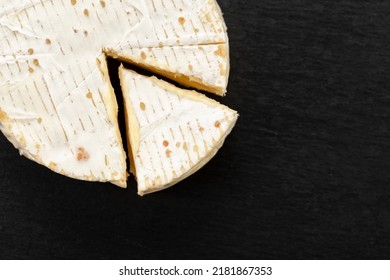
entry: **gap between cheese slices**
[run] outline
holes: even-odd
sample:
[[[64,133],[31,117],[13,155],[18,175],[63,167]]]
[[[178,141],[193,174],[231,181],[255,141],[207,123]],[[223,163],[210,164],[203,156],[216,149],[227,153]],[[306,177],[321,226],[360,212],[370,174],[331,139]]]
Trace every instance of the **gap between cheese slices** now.
[[[143,65],[149,65],[168,75],[173,75],[185,84],[194,85],[191,81],[200,82],[220,94],[225,93],[229,71],[228,41],[225,26],[220,9],[214,0],[169,0],[165,1],[145,0],[64,0],[60,1],[30,0],[0,0],[0,129],[23,155],[61,174],[81,180],[110,182],[126,187],[126,171],[125,156],[117,122],[117,104],[109,79],[102,53],[122,58],[129,61],[144,61]],[[208,45],[216,50],[212,53],[200,51],[202,47]],[[179,52],[190,59],[190,63],[185,62]],[[197,47],[199,51],[189,51]]]
[[[136,177],[138,184],[138,193],[142,195],[162,190],[171,186],[191,175],[205,165],[218,151],[233,128],[238,118],[237,112],[195,91],[181,89],[155,77],[147,77],[130,70],[120,67],[119,74],[124,99],[128,137],[128,147],[131,164],[131,171]]]

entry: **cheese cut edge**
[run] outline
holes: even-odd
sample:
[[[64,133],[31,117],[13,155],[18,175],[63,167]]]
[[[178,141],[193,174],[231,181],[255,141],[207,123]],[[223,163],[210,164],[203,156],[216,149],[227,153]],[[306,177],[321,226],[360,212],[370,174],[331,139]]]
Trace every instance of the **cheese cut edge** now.
[[[125,82],[125,69],[122,64],[119,68],[119,76],[123,99],[124,105],[127,142],[128,151],[129,155],[130,167],[130,172],[136,177],[136,173],[134,160],[133,156],[138,149],[137,143],[139,143],[140,135],[140,127],[138,121],[136,120],[136,116],[132,106],[130,98],[128,98],[125,92],[128,92],[128,88]]]
[[[126,160],[127,156],[123,147],[123,141],[122,136],[120,132],[118,117],[118,105],[114,89],[111,83],[107,62],[107,58],[105,54],[101,54],[97,59],[99,69],[105,80],[108,93],[107,96],[107,100],[105,100],[106,106],[109,116],[110,121],[114,125],[117,139],[122,148],[122,176],[120,180],[110,181],[113,184],[123,188],[127,188],[127,176],[128,178]]]

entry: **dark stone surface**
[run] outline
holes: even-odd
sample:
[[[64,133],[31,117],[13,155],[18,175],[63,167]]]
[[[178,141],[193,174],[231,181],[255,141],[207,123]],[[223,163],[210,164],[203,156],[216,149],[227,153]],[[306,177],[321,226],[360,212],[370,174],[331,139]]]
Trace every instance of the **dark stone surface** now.
[[[228,96],[221,101],[239,111],[241,115],[237,126],[218,155],[202,170],[169,190],[141,198],[136,195],[135,182],[131,179],[127,191],[110,185],[80,182],[60,176],[19,156],[16,150],[0,135],[0,258],[143,259],[255,258],[264,259],[365,259],[388,258],[390,251],[390,43],[390,4],[386,1],[352,1],[256,0],[246,1],[220,0],[230,32],[232,69]]]

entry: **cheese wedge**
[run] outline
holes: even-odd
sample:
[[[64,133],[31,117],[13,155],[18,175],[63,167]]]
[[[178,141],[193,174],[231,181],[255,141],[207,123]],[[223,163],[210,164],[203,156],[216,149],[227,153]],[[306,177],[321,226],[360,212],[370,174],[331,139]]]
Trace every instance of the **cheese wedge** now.
[[[217,152],[223,144],[225,139],[236,123],[238,116],[236,112],[201,94],[194,91],[184,90],[154,77],[146,77],[121,67],[119,73],[126,111],[126,116],[128,135],[128,141],[131,163],[131,171],[136,177],[138,184],[138,193],[142,195],[165,189],[177,183],[195,172],[205,165]]]
[[[220,9],[214,0],[70,0],[0,0],[0,129],[23,155],[61,174],[83,180],[109,182],[126,187],[126,161],[117,120],[117,102],[109,78],[106,62],[107,55],[141,64],[164,75],[175,78],[183,84],[209,90],[221,95],[225,93],[229,71],[228,40],[225,26]]]
[[[214,93],[221,96],[225,95],[230,67],[228,57],[227,44],[209,44],[211,45],[189,46],[163,47],[149,48],[136,48],[130,49],[123,55],[108,52],[109,55],[139,66],[152,72],[159,74],[185,86]]]

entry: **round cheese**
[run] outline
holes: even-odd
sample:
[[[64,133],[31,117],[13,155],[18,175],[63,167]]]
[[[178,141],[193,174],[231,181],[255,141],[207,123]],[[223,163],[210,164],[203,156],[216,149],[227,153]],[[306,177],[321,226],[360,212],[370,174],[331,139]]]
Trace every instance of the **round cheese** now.
[[[31,0],[0,0],[0,129],[23,155],[61,174],[83,180],[109,182],[126,187],[126,159],[117,120],[117,102],[110,82],[106,61],[107,55],[135,63],[176,80],[185,85],[207,90],[223,95],[226,91],[229,70],[228,41],[221,12],[215,0]]]

